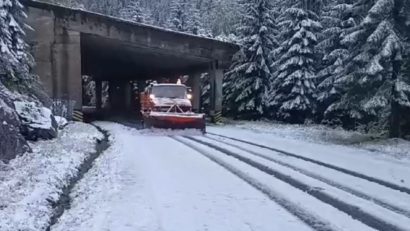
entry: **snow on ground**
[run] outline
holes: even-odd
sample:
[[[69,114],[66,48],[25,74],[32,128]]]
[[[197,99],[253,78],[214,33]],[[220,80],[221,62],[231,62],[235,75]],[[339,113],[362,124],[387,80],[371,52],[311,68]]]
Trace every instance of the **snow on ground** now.
[[[324,193],[338,199],[349,203],[361,210],[392,224],[405,230],[410,226],[410,219],[405,215],[397,213],[374,203],[373,198],[365,199],[354,196],[349,192],[333,186],[308,176],[303,173],[278,164],[257,156],[251,155],[240,146],[237,148],[203,137],[199,137],[198,140],[206,141],[231,151],[243,157],[247,158],[260,164],[299,181],[309,185],[312,188],[319,189]],[[389,189],[373,183],[374,184],[367,184],[368,189],[361,191],[364,193],[372,194],[376,197],[381,197],[395,205],[409,211],[410,206],[408,203],[410,200],[410,195],[394,190]],[[324,176],[331,180],[336,179],[341,176],[343,177],[345,174],[334,171],[329,171],[325,168],[318,167],[309,163],[304,163],[306,166],[299,164],[299,166],[314,173],[319,174],[323,171],[328,175]],[[348,182],[338,182],[344,185],[357,187],[357,185],[369,183],[359,178],[351,177]],[[347,224],[352,225],[352,221],[347,222],[342,219],[337,219],[335,215],[328,213],[330,216],[329,223],[335,223],[340,222],[339,226]],[[292,190],[288,190],[288,193],[284,195],[290,199],[288,200],[294,200],[295,196],[292,196]],[[281,158],[284,156],[278,155],[275,156],[265,150],[265,155],[276,159],[277,157]],[[312,214],[319,211],[320,205],[314,205],[312,209]],[[284,158],[283,162],[295,164],[291,159]],[[275,184],[271,183],[273,188],[277,189],[279,184]],[[243,167],[240,169],[244,170],[248,168]],[[263,178],[257,177],[255,178],[259,180]],[[348,231],[351,226],[347,226]],[[251,171],[247,170],[245,171],[249,173]],[[259,152],[264,153],[261,149]]]
[[[275,132],[257,130],[240,128],[227,125],[229,126],[212,127],[208,127],[206,131],[237,138],[272,147],[306,157],[354,171],[400,185],[410,188],[410,159],[405,158],[399,160],[392,155],[387,154],[381,155],[377,155],[373,152],[355,147],[333,144],[325,142],[315,142],[296,138]]]
[[[332,128],[322,125],[297,125],[281,124],[273,122],[261,121],[254,122],[244,121],[231,121],[227,127],[239,128],[256,132],[270,134],[284,138],[306,141],[325,144],[336,144],[353,146],[359,148],[368,150],[374,152],[375,155],[391,155],[398,159],[402,159],[405,158],[410,159],[410,142],[402,139],[381,139],[378,135],[366,134],[355,131],[347,131],[341,128]]]
[[[215,136],[207,136],[207,138],[217,138],[212,141],[218,140],[217,145],[224,147],[228,147],[228,149],[234,149],[238,148],[241,150],[236,153],[248,152],[248,157],[253,155],[249,155],[249,152],[257,153],[260,156],[265,157],[269,160],[273,160],[286,166],[292,166],[301,172],[306,173],[310,176],[315,176],[316,179],[323,179],[331,185],[342,185],[342,189],[348,188],[360,193],[365,194],[373,199],[376,198],[385,203],[388,203],[407,211],[410,216],[410,195],[406,193],[391,189],[379,184],[370,181],[346,174],[340,172],[317,164],[279,154],[273,151],[236,141],[221,139]],[[268,163],[271,161],[265,161]]]
[[[309,216],[310,221],[314,219],[321,222],[327,226],[317,230],[346,230],[344,231],[357,230],[364,231],[373,229],[354,219],[348,215],[329,205],[320,201],[304,192],[295,188],[288,184],[245,163],[201,144],[190,141],[188,142],[198,147],[219,161],[238,171],[246,178],[250,178],[250,180],[262,185],[269,190],[273,191],[273,194],[281,200],[291,204],[293,208],[292,210],[299,211],[306,211],[304,216]]]
[[[384,140],[379,140],[364,142],[355,145],[355,146],[374,152],[375,155],[390,155],[400,160],[406,159],[410,159],[410,141],[405,140],[401,139],[388,139]]]
[[[90,153],[94,152],[96,139],[102,139],[103,135],[93,126],[81,123],[71,123],[62,131],[61,131],[58,138],[50,141],[43,141],[32,143],[33,153],[28,153],[13,160],[8,165],[0,164],[0,231],[12,231],[19,230],[30,231],[45,230],[52,215],[52,210],[51,203],[57,201],[63,187],[67,184],[69,179],[77,173],[77,168]]]
[[[99,230],[122,231],[132,230],[149,231],[161,230],[168,231],[217,230],[230,231],[245,231],[256,230],[260,231],[283,230],[311,230],[305,224],[273,202],[266,196],[237,177],[188,147],[168,137],[158,135],[150,136],[134,129],[111,123],[103,122],[97,124],[110,132],[112,145],[96,162],[95,166],[91,169],[74,189],[72,195],[73,201],[70,210],[66,211],[56,225],[52,227],[53,231],[95,231]]]
[[[180,136],[178,135],[185,136],[191,136],[202,135],[202,133],[200,130],[196,129],[175,130],[167,129],[161,129],[153,128],[151,129],[147,129],[141,130],[138,132],[142,135],[159,136]]]

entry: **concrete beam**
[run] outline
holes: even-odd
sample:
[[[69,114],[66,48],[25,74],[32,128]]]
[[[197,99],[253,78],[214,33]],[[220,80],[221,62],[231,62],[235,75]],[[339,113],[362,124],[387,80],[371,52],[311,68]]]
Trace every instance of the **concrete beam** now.
[[[29,7],[29,12],[34,8],[46,11],[55,16],[55,24],[59,27],[83,33],[102,37],[132,44],[132,46],[149,49],[154,52],[167,55],[177,55],[181,57],[188,57],[211,60],[220,60],[220,66],[229,65],[232,55],[238,50],[238,46],[233,44],[182,33],[172,31],[152,26],[125,21],[120,19],[90,12],[87,12],[76,9],[72,9],[60,6],[42,2],[29,0],[22,0],[22,3]]]

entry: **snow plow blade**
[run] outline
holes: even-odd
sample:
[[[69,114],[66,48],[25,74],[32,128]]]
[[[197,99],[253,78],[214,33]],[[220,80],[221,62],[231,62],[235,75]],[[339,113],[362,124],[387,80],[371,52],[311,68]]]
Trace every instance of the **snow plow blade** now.
[[[144,121],[145,127],[150,128],[154,128],[171,129],[175,130],[180,129],[198,129],[205,133],[206,129],[206,124],[204,115],[200,114],[189,113],[185,114],[177,113],[156,113],[153,112],[148,115],[144,116]]]

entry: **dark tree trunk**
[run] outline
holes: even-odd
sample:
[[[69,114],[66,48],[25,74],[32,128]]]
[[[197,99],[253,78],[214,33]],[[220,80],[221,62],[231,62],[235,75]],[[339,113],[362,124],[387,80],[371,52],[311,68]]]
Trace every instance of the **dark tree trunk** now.
[[[397,100],[399,96],[397,91],[396,88],[395,83],[397,82],[398,76],[401,70],[402,62],[403,61],[397,60],[393,60],[392,63],[392,80],[393,84],[392,88],[391,105],[390,126],[389,131],[390,129],[390,137],[393,138],[398,138],[401,136],[401,132],[400,109],[400,105]]]

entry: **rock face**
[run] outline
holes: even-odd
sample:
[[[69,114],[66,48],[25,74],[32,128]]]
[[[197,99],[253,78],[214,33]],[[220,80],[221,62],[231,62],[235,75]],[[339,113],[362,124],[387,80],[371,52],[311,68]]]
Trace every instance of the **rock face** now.
[[[0,93],[0,161],[7,162],[15,157],[24,153],[31,150],[27,143],[25,139],[20,132],[20,122],[17,115],[11,107],[5,102],[5,97],[4,99]]]
[[[36,141],[40,139],[47,140],[52,139],[57,137],[58,133],[58,125],[50,109],[43,107],[39,107],[33,102],[18,101],[13,103],[14,105],[19,118],[20,118],[21,124],[20,129],[21,133],[27,140]]]

